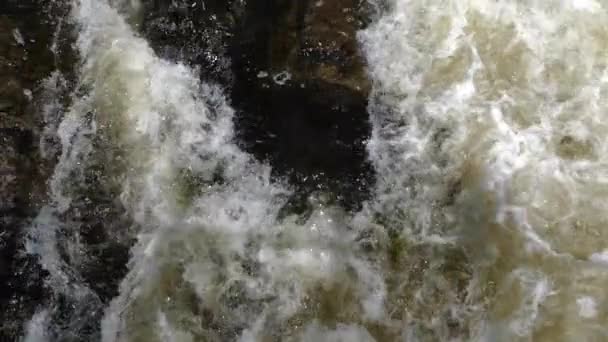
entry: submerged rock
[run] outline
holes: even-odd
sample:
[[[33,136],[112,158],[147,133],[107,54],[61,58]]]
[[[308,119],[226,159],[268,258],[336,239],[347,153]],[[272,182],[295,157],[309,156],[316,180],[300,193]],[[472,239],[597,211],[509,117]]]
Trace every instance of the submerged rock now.
[[[159,55],[164,58],[184,62],[194,67],[201,69],[201,75],[205,80],[217,82],[226,85],[231,83],[230,60],[228,53],[228,48],[236,23],[242,13],[244,5],[242,0],[159,0],[145,2],[141,22],[141,31]]]
[[[361,0],[302,1],[270,0],[266,1],[182,1],[150,2],[142,26],[153,47],[164,57],[181,60],[200,69],[203,80],[219,82],[227,88],[229,97],[237,112],[236,122],[237,138],[244,149],[272,165],[276,176],[285,177],[296,187],[297,197],[302,198],[318,190],[336,194],[336,200],[349,209],[357,208],[367,196],[369,183],[373,181],[373,171],[366,159],[365,142],[370,133],[367,110],[367,101],[370,85],[357,43],[356,32],[365,25],[367,10]]]
[[[252,53],[262,56],[263,62],[253,68],[263,68],[272,75],[278,75],[282,73],[291,75],[291,81],[294,83],[315,81],[347,88],[363,98],[367,98],[370,86],[365,70],[364,62],[358,48],[356,33],[365,23],[363,2],[359,0],[307,1],[279,1],[270,1],[265,7],[258,2],[250,4],[252,16],[247,19],[254,22],[264,20],[263,13],[267,11],[276,13],[276,18],[259,23],[270,26],[261,29],[265,36],[257,36],[254,43],[256,47]],[[248,32],[251,25],[247,24],[242,30]]]
[[[34,260],[25,257],[22,248],[23,229],[35,213],[38,201],[44,196],[44,168],[40,167],[41,163],[37,139],[39,130],[34,107],[32,103],[32,93],[36,91],[37,82],[47,76],[53,66],[51,54],[45,47],[49,37],[47,32],[42,32],[41,24],[30,22],[41,18],[33,19],[21,15],[32,9],[33,3],[28,8],[28,1],[13,2],[9,1],[0,5],[2,9],[0,17],[0,152],[0,223],[0,340],[16,340],[22,332],[22,323],[31,317],[43,295],[42,278],[43,274]]]
[[[365,67],[357,46],[356,31],[364,24],[360,17],[363,10],[357,0],[315,1],[277,1],[249,2],[246,13],[232,43],[232,57],[235,82],[232,88],[232,100],[238,111],[237,128],[243,147],[263,160],[269,160],[277,174],[287,176],[303,198],[320,189],[335,195],[337,201],[349,209],[356,209],[367,196],[368,186],[373,177],[373,172],[366,159],[365,142],[370,133],[367,110],[367,101],[370,85],[365,72]]]
[[[50,295],[44,284],[45,273],[36,259],[25,252],[24,247],[27,229],[46,198],[46,182],[52,171],[55,160],[54,155],[43,157],[40,148],[40,138],[47,123],[44,112],[47,100],[45,96],[47,80],[55,72],[63,71],[67,77],[73,65],[74,58],[66,54],[59,60],[55,54],[69,47],[69,43],[56,36],[58,31],[57,12],[66,11],[63,5],[42,1],[20,0],[8,0],[0,3],[0,235],[0,341],[14,341],[24,334],[24,326]],[[63,93],[59,90],[51,95],[60,104]]]

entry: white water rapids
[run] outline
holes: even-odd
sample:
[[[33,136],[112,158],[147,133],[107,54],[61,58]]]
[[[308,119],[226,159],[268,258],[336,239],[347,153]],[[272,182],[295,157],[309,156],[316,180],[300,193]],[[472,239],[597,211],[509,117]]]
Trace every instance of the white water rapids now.
[[[374,196],[359,213],[351,214],[311,197],[317,209],[308,219],[278,215],[290,192],[289,185],[270,178],[270,168],[238,149],[233,140],[233,111],[219,88],[201,82],[189,67],[158,58],[125,18],[137,18],[139,7],[136,1],[74,0],[72,16],[79,30],[77,46],[82,60],[79,91],[58,129],[63,150],[50,185],[51,204],[43,209],[32,227],[27,247],[49,273],[49,287],[78,303],[94,296],[78,280],[58,252],[57,232],[71,229],[62,219],[88,160],[94,153],[93,137],[103,137],[117,153],[112,181],[120,190],[119,199],[133,221],[132,235],[137,239],[120,293],[105,310],[100,332],[104,341],[603,341],[608,339],[608,185],[608,2],[587,0],[394,0],[359,37],[374,87],[369,110],[374,131],[367,147],[378,176]],[[55,329],[44,308],[29,323],[25,341],[47,341]],[[77,232],[68,244],[72,264],[80,259]]]

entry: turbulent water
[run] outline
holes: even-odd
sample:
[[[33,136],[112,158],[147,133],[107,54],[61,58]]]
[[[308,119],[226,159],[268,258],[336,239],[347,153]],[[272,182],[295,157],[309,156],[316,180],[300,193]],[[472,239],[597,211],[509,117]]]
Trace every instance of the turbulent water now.
[[[198,74],[186,66],[157,57],[135,28],[141,9],[135,1],[74,0],[71,17],[78,29],[77,47],[83,63],[72,106],[56,129],[63,150],[50,184],[50,204],[43,208],[30,230],[27,247],[49,273],[48,284],[58,298],[73,308],[67,324],[57,325],[53,305],[40,309],[27,326],[25,341],[69,340],[94,319],[101,327],[102,341],[607,341],[608,337],[608,211],[604,198],[608,193],[608,112],[608,3],[591,0],[433,0],[391,0],[359,38],[373,84],[369,110],[373,128],[367,151],[378,175],[372,198],[359,213],[349,213],[324,201],[323,193],[308,199],[315,210],[305,217],[282,212],[291,191],[290,185],[271,177],[270,168],[239,149],[234,141],[233,112],[221,88],[199,81]],[[136,239],[118,296],[105,306],[75,271],[87,259],[78,232],[67,219],[87,182],[87,170],[99,164],[106,165],[103,185],[125,209],[129,224],[115,239]],[[103,314],[87,318],[92,307]]]

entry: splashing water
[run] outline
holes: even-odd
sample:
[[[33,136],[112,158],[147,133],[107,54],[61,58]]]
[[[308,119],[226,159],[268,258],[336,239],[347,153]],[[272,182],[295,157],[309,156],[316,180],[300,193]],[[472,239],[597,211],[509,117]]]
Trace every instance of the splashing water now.
[[[219,88],[201,82],[189,67],[160,59],[124,19],[137,20],[141,6],[133,1],[75,0],[72,15],[79,29],[78,49],[82,59],[79,89],[57,132],[61,139],[61,156],[50,184],[50,204],[41,210],[30,231],[27,248],[49,273],[48,285],[58,297],[67,298],[75,308],[66,328],[53,325],[52,308],[41,309],[28,325],[27,341],[44,341],[75,325],[91,307],[104,310],[100,338],[105,341],[520,341],[606,340],[608,234],[603,229],[608,217],[602,198],[608,193],[604,112],[607,75],[608,7],[599,1],[392,0],[373,24],[359,35],[374,85],[370,108],[374,131],[367,149],[378,173],[375,198],[355,215],[311,197],[314,212],[307,217],[280,214],[290,193],[289,186],[270,177],[270,169],[239,149],[233,141],[232,111]],[[86,259],[75,228],[65,219],[87,179],[86,172],[94,163],[111,164],[107,187],[118,189],[116,197],[133,223],[121,239],[135,238],[128,274],[122,281],[119,294],[107,306],[82,280],[76,267]]]
[[[444,265],[449,259],[437,259],[437,252],[457,246],[462,247],[473,276],[464,292],[467,297],[442,309],[468,325],[469,336],[454,335],[449,322],[434,314],[438,322],[424,322],[414,314],[415,325],[434,330],[434,339],[513,340],[602,340],[606,338],[606,314],[600,308],[606,299],[607,270],[596,261],[608,242],[606,207],[602,200],[607,191],[605,154],[608,147],[603,136],[608,123],[605,114],[606,75],[607,9],[603,3],[589,1],[413,1],[390,1],[390,11],[361,35],[375,85],[373,113],[374,131],[369,150],[379,176],[376,207],[386,216],[390,230],[434,251],[433,261]],[[427,286],[438,280],[426,280]]]
[[[62,214],[69,209],[76,184],[87,181],[78,177],[93,154],[93,135],[110,142],[120,159],[105,161],[117,164],[114,181],[121,189],[120,200],[133,220],[138,243],[133,248],[129,271],[120,288],[120,294],[107,308],[102,324],[102,340],[192,340],[196,338],[256,340],[273,336],[297,336],[304,327],[312,335],[317,328],[330,335],[356,335],[362,329],[352,328],[333,330],[313,322],[319,304],[337,293],[364,315],[379,318],[382,299],[382,282],[370,261],[357,255],[352,246],[357,230],[338,208],[327,208],[319,201],[318,210],[303,222],[291,216],[279,220],[278,215],[289,194],[289,188],[270,180],[270,169],[239,150],[233,142],[232,111],[218,88],[200,83],[188,67],[158,59],[143,39],[136,36],[117,9],[102,1],[76,1],[72,14],[79,27],[78,47],[83,60],[81,88],[89,89],[88,94],[77,101],[57,131],[62,138],[63,152],[51,183],[52,204],[41,212],[32,230],[27,250],[40,256],[43,267],[50,273],[49,282],[54,291],[70,298],[75,303],[83,302],[86,296],[94,296],[73,271],[74,259],[66,264],[57,246],[58,231],[71,229],[62,222]],[[78,250],[78,239],[72,239],[67,249]]]

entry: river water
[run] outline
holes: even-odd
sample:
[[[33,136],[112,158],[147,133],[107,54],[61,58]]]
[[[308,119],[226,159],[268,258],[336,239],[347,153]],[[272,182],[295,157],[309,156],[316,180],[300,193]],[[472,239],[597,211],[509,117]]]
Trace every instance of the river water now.
[[[234,141],[233,110],[219,87],[199,81],[198,74],[184,65],[159,58],[135,29],[141,8],[137,1],[75,0],[71,14],[78,30],[77,48],[83,62],[71,107],[57,128],[63,151],[49,185],[50,204],[43,208],[30,229],[27,248],[49,273],[48,286],[75,312],[63,326],[55,324],[52,305],[40,309],[27,326],[25,341],[74,340],[87,322],[97,319],[104,341],[608,341],[608,208],[603,199],[608,195],[608,111],[608,3],[592,0],[385,0],[376,19],[358,36],[373,84],[369,109],[373,133],[366,146],[377,175],[372,198],[355,214],[314,195],[309,200],[315,211],[305,216],[281,212],[293,188],[271,175],[271,168],[239,149]],[[65,218],[87,181],[87,167],[110,163],[103,185],[115,193],[131,223],[127,231],[113,232],[117,239],[135,239],[126,275],[115,298],[107,306],[81,281],[73,268],[87,258],[78,235]],[[87,316],[90,307],[99,307],[103,314]]]

